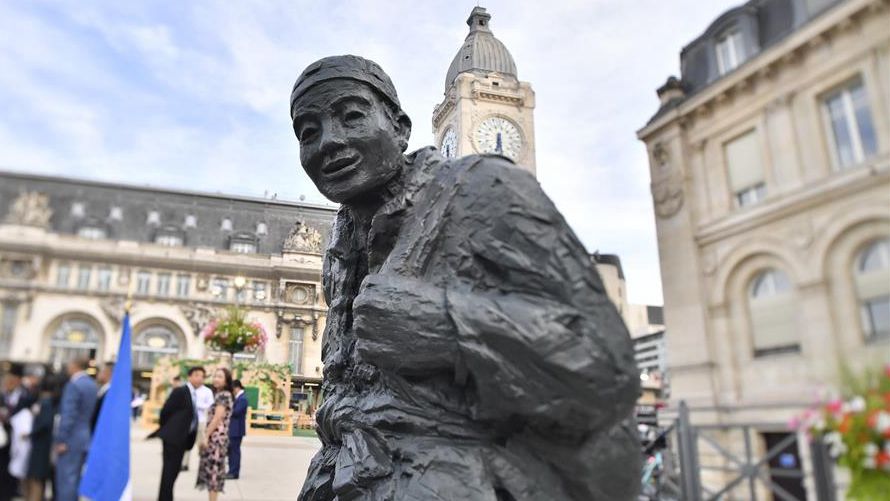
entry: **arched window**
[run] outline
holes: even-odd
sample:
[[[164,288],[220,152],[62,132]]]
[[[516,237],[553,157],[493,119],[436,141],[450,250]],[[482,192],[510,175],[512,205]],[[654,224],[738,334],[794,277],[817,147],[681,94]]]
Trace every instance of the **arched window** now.
[[[80,357],[85,357],[96,360],[101,339],[101,335],[96,327],[91,323],[83,319],[73,318],[67,318],[62,320],[52,333],[50,340],[50,360],[53,366],[60,369],[73,359]]]
[[[768,269],[758,273],[750,283],[748,293],[748,303],[753,337],[754,357],[786,352],[799,351],[798,339],[796,329],[796,310],[790,281],[784,273],[774,269]]]
[[[143,329],[135,336],[133,344],[133,366],[139,368],[151,368],[159,358],[166,356],[178,356],[180,353],[180,342],[179,338],[173,330],[166,326],[161,324],[153,324]]]
[[[863,248],[858,254],[854,263],[854,282],[862,320],[862,324],[867,340],[890,337],[890,238],[885,238],[873,242]]]

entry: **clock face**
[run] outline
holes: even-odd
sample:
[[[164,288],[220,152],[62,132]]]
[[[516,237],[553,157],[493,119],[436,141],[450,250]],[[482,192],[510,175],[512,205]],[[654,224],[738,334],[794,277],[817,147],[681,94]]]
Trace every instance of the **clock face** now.
[[[447,158],[456,158],[457,137],[454,128],[449,127],[444,134],[442,140],[440,148],[443,155]]]
[[[480,151],[484,153],[494,153],[503,155],[515,161],[518,160],[521,151],[522,143],[520,132],[516,126],[508,120],[500,117],[491,117],[486,119],[476,128],[475,135],[475,140]]]

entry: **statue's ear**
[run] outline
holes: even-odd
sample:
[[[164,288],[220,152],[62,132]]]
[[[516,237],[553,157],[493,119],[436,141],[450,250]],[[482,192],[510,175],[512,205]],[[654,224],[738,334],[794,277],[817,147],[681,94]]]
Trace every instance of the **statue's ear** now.
[[[401,151],[404,152],[408,147],[408,141],[410,137],[412,124],[410,119],[407,114],[400,110],[396,118],[395,129]]]

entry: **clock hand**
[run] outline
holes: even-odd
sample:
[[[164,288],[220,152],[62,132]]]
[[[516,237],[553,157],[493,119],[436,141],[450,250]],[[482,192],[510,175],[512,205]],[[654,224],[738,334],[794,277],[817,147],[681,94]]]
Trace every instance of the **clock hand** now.
[[[494,150],[498,153],[502,153],[502,135],[501,133],[497,133],[496,142],[496,150]]]

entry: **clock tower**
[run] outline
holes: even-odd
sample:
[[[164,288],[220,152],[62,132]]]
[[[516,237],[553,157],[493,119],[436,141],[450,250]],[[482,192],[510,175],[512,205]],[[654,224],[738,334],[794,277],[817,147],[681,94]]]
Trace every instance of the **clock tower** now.
[[[457,157],[477,153],[490,153],[503,155],[531,173],[536,174],[533,112],[535,104],[535,97],[530,83],[519,81],[515,62],[506,47],[493,34],[490,28],[491,15],[483,7],[475,7],[467,20],[470,32],[449,67],[445,82],[444,100],[433,109],[432,121],[435,144],[446,157]]]

